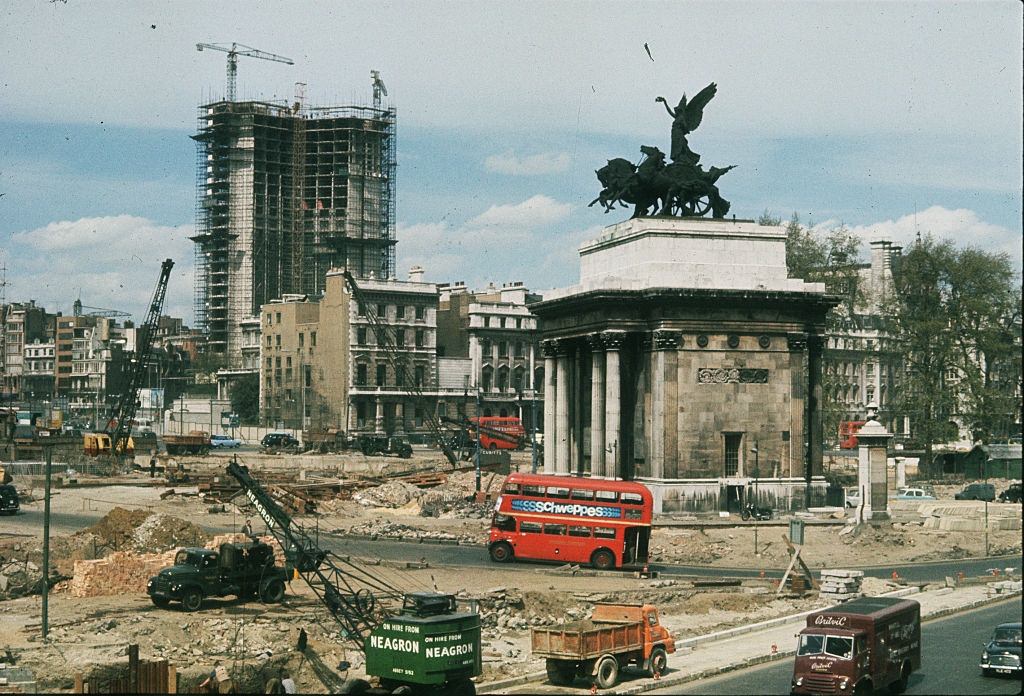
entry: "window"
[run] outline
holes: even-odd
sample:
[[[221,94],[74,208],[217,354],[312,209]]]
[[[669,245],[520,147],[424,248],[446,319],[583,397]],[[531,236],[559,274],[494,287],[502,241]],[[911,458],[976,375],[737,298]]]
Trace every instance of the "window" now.
[[[845,659],[852,657],[853,649],[853,638],[849,637],[833,636],[827,636],[825,643],[825,653],[834,656]]]
[[[272,325],[272,317],[271,313],[267,313],[266,316],[266,324],[268,325]]]
[[[739,474],[740,450],[742,439],[742,433],[724,433],[725,447],[725,476],[735,476]]]
[[[368,366],[365,364],[358,364],[356,367],[356,379],[355,381],[357,385],[365,385],[367,382],[367,376]]]
[[[365,345],[367,342],[367,329],[364,327],[359,327],[357,330],[357,344],[361,345]]]
[[[491,323],[491,319],[489,316],[485,316],[484,319],[484,327],[486,328],[490,327]]]
[[[317,333],[318,332],[314,331],[310,333],[311,346],[315,347],[317,344]]]
[[[425,343],[425,331],[422,329],[416,329],[415,338],[415,343],[416,347],[424,347]]]
[[[286,360],[286,367],[290,368],[292,365],[292,357],[287,355]]]
[[[272,343],[272,338],[269,334],[266,338],[266,343],[268,347],[270,347]]]
[[[281,343],[281,335],[276,333],[275,338],[275,346],[280,347]]]
[[[515,518],[500,513],[496,513],[492,521],[492,526],[500,530],[514,532],[515,530]]]
[[[544,493],[544,487],[537,485],[523,485],[522,490],[522,494],[526,496],[539,497],[543,497]]]
[[[573,500],[584,500],[589,501],[594,499],[594,491],[590,490],[580,489],[572,489],[569,497]]]
[[[549,487],[546,489],[547,497],[559,499],[569,499],[569,489],[561,487]]]
[[[520,488],[519,484],[514,483],[510,483],[505,485],[504,490],[505,493],[514,494],[520,494]]]
[[[508,357],[508,345],[506,341],[499,341],[499,357]]]
[[[425,320],[425,314],[426,308],[422,306],[417,306],[415,309],[415,318],[418,320]]]
[[[311,366],[305,365],[303,368],[303,379],[305,387],[311,387]]]
[[[514,353],[515,357],[520,358],[524,357],[524,345],[522,341],[516,341],[514,345]]]
[[[278,325],[281,323],[281,314],[282,313],[279,312],[275,313],[275,320]]]
[[[492,344],[490,338],[484,338],[481,342],[481,352],[484,360],[490,359],[492,352]]]
[[[366,315],[365,310],[365,306],[360,302],[357,306],[357,316],[361,317],[365,317]]]
[[[490,367],[484,367],[482,371],[482,387],[484,391],[490,391],[492,387],[493,379],[493,369]]]
[[[598,538],[613,539],[616,537],[616,532],[615,528],[595,527],[594,530],[594,537]]]
[[[595,492],[595,499],[600,502],[616,502],[618,499],[618,493],[614,491],[599,491],[601,490]]]
[[[386,382],[387,369],[385,364],[378,364],[376,368],[376,386],[385,386]]]
[[[377,316],[381,319],[386,319],[387,315],[387,306],[384,304],[378,304],[376,312],[377,312]]]
[[[525,521],[521,521],[519,527],[520,525],[520,532],[525,533],[540,533],[542,530],[542,525],[539,523]]]
[[[405,346],[405,329],[396,329],[395,335],[395,339],[396,347],[400,348]]]
[[[562,524],[544,524],[544,534],[549,535],[566,535],[566,525]]]
[[[591,529],[586,526],[578,526],[574,525],[568,527],[568,536],[579,537],[591,537]]]
[[[621,503],[629,505],[643,505],[643,496],[639,493],[627,492],[623,492],[620,497]]]
[[[415,368],[415,386],[420,387],[424,386],[425,382],[425,367],[422,365],[417,365]]]
[[[301,332],[298,335],[298,343],[299,347],[303,347],[304,345],[305,334]]]
[[[405,313],[406,307],[403,305],[396,305],[396,319],[404,319],[406,312]]]
[[[405,369],[396,369],[395,374],[395,382],[396,386],[401,387],[405,385]]]
[[[282,357],[278,356],[275,359],[275,367],[278,369],[282,368],[281,367],[281,358]]]
[[[414,411],[414,420],[416,427],[422,427],[424,424],[425,415],[424,414],[424,410],[421,408],[416,408]]]
[[[800,636],[798,651],[798,656],[814,655],[821,654],[823,650],[825,636],[812,634],[809,634]]]

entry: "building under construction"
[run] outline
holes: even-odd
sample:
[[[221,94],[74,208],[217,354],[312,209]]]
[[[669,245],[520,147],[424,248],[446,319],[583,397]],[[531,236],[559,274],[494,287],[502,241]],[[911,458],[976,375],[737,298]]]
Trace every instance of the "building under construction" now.
[[[346,266],[356,277],[394,277],[396,136],[396,115],[393,108],[344,106],[307,108],[298,100],[291,106],[268,102],[217,101],[198,107],[197,148],[196,268],[195,317],[207,334],[209,351],[226,356],[230,365],[240,364],[242,340],[241,321],[259,313],[261,305],[289,294],[318,295],[323,291],[327,269]]]

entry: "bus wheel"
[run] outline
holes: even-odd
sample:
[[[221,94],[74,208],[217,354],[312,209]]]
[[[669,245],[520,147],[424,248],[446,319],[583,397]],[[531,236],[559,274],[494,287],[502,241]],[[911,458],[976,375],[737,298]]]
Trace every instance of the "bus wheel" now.
[[[601,549],[594,552],[591,558],[591,565],[595,568],[601,570],[606,570],[614,568],[615,561],[612,553],[605,549]]]
[[[497,446],[495,442],[494,444],[493,442],[489,444],[488,448],[490,451],[494,451],[497,450]]]
[[[494,562],[503,563],[510,562],[513,558],[514,554],[510,545],[506,542],[498,542],[490,546],[489,552],[491,558]]]
[[[594,681],[599,688],[605,689],[612,688],[617,683],[619,671],[619,666],[615,657],[609,655],[602,658],[597,665]]]

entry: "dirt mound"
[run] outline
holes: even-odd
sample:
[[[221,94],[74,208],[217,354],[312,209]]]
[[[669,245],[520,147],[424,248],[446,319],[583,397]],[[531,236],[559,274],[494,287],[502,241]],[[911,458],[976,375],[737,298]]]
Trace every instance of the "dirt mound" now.
[[[74,536],[92,535],[99,544],[108,545],[118,550],[131,539],[136,529],[140,525],[152,514],[147,510],[129,510],[119,507],[115,507],[95,524],[75,534]]]
[[[209,535],[199,527],[185,520],[165,514],[155,513],[145,519],[133,532],[130,545],[134,550],[148,553],[159,552],[183,546],[201,546],[209,539]]]

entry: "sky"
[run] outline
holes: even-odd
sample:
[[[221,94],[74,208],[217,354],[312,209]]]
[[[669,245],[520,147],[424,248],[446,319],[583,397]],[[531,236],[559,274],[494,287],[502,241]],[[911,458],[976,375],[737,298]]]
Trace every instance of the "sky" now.
[[[397,254],[399,277],[421,264],[428,282],[465,281],[471,288],[520,280],[536,291],[578,282],[578,246],[631,212],[588,207],[601,188],[593,172],[615,156],[638,162],[641,144],[669,150],[671,120],[656,96],[672,104],[715,81],[719,89],[689,141],[706,166],[737,165],[717,183],[738,218],[756,218],[766,211],[815,226],[846,225],[863,238],[908,244],[918,232],[1009,255],[1020,270],[1022,238],[1022,3],[1007,0],[956,2],[437,2],[250,2],[7,0],[0,9],[0,267],[7,301],[34,300],[51,311],[69,313],[76,297],[86,306],[123,310],[142,320],[165,257],[175,260],[164,312],[192,321],[196,145],[197,105],[224,95],[226,54],[196,50],[195,43],[238,43],[293,59],[294,65],[240,57],[238,99],[291,99],[301,81],[310,105],[370,104],[370,70],[379,70],[397,113]]]

